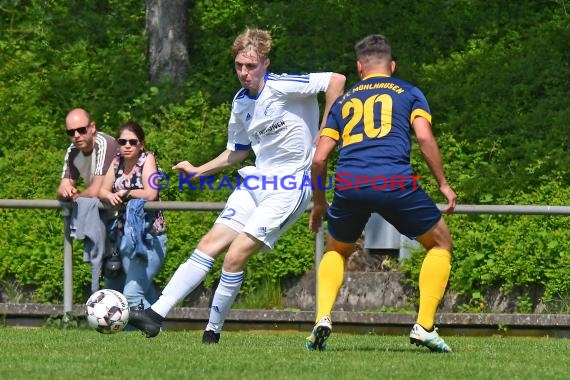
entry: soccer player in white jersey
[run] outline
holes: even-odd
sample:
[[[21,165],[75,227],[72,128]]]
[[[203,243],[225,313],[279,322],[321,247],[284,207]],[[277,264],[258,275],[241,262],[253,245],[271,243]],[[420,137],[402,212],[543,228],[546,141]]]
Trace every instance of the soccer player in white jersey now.
[[[271,249],[285,230],[298,220],[309,204],[311,197],[311,186],[282,187],[280,183],[284,176],[298,184],[309,174],[314,144],[319,128],[318,93],[325,92],[324,121],[333,102],[343,93],[346,77],[337,73],[312,73],[305,75],[276,75],[268,72],[271,37],[268,31],[248,28],[235,39],[232,48],[237,76],[242,86],[233,99],[226,150],[216,157],[200,166],[194,166],[187,161],[180,162],[172,168],[195,178],[213,174],[245,160],[251,148],[256,155],[255,166],[248,166],[239,170],[240,175],[248,180],[247,186],[238,186],[228,199],[225,207],[210,230],[200,241],[188,260],[180,265],[156,302],[145,311],[131,311],[129,322],[141,330],[150,338],[157,335],[168,312],[203,281],[219,254],[226,251],[220,281],[214,295],[209,320],[203,335],[202,343],[218,343],[225,319],[239,291],[244,278],[243,269],[248,259],[256,252]]]

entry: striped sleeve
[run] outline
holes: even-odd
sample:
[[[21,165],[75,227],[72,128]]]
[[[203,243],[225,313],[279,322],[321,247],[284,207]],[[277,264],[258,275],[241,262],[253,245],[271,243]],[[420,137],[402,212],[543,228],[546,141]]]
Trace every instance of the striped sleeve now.
[[[324,127],[326,128],[323,128],[320,134],[320,136],[324,136],[329,137],[336,141],[337,141],[340,139],[340,135],[338,131],[332,128]]]
[[[77,169],[73,165],[73,159],[77,156],[78,150],[74,148],[74,144],[70,144],[66,151],[61,176],[62,180],[64,178],[75,180],[79,179],[79,173]]]
[[[112,161],[118,150],[115,142],[113,138],[107,135],[98,132],[96,138],[96,148],[95,167],[93,170],[93,176],[101,176],[105,175]]]
[[[232,109],[228,123],[227,132],[228,132],[227,139],[226,149],[233,151],[248,151],[251,147],[251,143],[246,128],[240,120],[239,115],[246,111],[245,102],[247,99],[245,90],[241,89],[235,96],[232,105]]]
[[[410,124],[413,124],[414,119],[417,117],[422,117],[426,119],[431,125],[432,121],[432,117],[428,102],[425,96],[422,91],[418,88],[414,86],[411,91],[413,97],[412,110],[410,117]]]
[[[326,91],[332,74],[330,71],[325,73],[315,73],[298,75],[286,74],[277,75],[272,73],[268,75],[267,82],[273,89],[279,92],[291,95],[292,94],[303,95],[301,96],[313,95],[321,92]]]

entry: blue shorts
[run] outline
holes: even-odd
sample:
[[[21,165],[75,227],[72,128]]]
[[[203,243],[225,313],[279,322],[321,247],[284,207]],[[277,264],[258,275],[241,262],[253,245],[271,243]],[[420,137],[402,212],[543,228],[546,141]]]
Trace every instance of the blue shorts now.
[[[441,218],[441,212],[433,201],[419,185],[414,189],[387,191],[374,190],[374,188],[341,190],[335,190],[333,200],[328,212],[328,233],[338,241],[346,243],[355,243],[360,236],[372,212],[377,212],[388,222],[394,226],[400,233],[412,239],[422,235],[431,229]]]

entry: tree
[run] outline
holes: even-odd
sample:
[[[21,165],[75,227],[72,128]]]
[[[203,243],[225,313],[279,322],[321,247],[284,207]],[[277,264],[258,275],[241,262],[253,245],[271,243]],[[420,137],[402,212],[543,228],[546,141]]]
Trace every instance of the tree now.
[[[167,82],[181,83],[186,79],[189,67],[187,14],[188,10],[188,0],[146,0],[146,27],[148,35],[148,56],[150,67],[150,80],[152,84],[159,84]]]

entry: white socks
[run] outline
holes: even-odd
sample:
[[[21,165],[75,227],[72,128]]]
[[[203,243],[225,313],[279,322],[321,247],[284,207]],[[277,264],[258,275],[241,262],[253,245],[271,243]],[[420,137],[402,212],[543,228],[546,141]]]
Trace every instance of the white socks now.
[[[215,292],[210,313],[209,321],[206,330],[210,330],[219,333],[221,332],[224,322],[239,291],[243,282],[244,275],[243,271],[235,273],[226,272],[222,270],[221,280]]]
[[[195,289],[204,279],[213,266],[215,259],[203,253],[196,249],[187,261],[180,265],[164,289],[161,296],[151,307],[160,316],[165,317],[175,305]],[[222,270],[220,282],[214,294],[209,321],[206,329],[219,333],[222,329],[225,320],[241,287],[244,277],[244,272],[231,273]]]
[[[160,298],[150,307],[157,313],[164,318],[172,308],[180,301],[194,290],[204,279],[214,264],[215,259],[195,249],[194,253],[190,257],[187,261],[180,265],[162,292]]]

